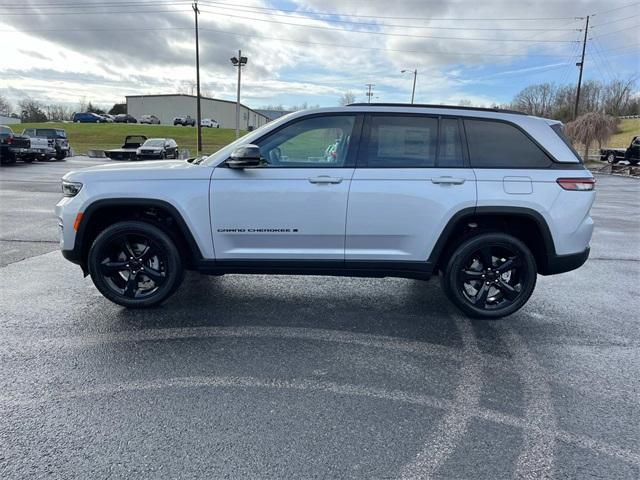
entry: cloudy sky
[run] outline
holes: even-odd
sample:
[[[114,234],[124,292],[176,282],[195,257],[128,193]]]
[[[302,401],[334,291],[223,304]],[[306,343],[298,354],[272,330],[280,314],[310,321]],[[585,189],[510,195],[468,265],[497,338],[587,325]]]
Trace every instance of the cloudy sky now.
[[[412,75],[400,71],[417,69],[416,103],[456,103],[464,99],[477,104],[506,103],[525,85],[542,82],[575,83],[586,15],[591,15],[584,76],[604,81],[640,73],[640,3],[627,0],[243,0],[199,0],[201,75],[203,89],[213,97],[235,99],[236,73],[229,60],[240,49],[250,60],[243,72],[242,101],[250,106],[307,104],[337,105],[342,92],[353,91],[358,101],[366,101],[366,83],[375,84],[373,101],[402,102],[410,99]],[[123,100],[126,95],[183,92],[195,78],[194,16],[189,0],[0,0],[0,39],[2,58],[0,65],[0,93],[14,103],[27,95],[40,101],[75,105],[82,97],[104,107]]]

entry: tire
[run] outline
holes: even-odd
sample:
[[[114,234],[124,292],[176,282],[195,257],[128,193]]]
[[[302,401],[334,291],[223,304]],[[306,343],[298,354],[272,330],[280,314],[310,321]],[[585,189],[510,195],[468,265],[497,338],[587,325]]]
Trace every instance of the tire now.
[[[496,319],[510,315],[525,305],[535,288],[537,273],[535,260],[529,248],[520,240],[510,235],[495,232],[479,234],[464,241],[451,255],[448,261],[441,280],[444,292],[452,303],[464,313],[470,317],[481,319]]]
[[[137,221],[122,221],[109,226],[97,236],[90,249],[87,262],[90,274],[96,288],[108,299],[117,304],[130,308],[143,308],[158,305],[172,295],[180,285],[184,277],[184,270],[182,258],[175,244],[168,234],[159,228],[149,223]],[[135,281],[129,282],[132,274]],[[151,271],[155,279],[150,276]]]
[[[164,152],[163,151],[160,155],[160,160],[164,160],[168,157],[166,157],[166,153]]]
[[[617,163],[616,157],[615,153],[611,152],[608,152],[606,157],[606,161],[611,164],[613,164]]]

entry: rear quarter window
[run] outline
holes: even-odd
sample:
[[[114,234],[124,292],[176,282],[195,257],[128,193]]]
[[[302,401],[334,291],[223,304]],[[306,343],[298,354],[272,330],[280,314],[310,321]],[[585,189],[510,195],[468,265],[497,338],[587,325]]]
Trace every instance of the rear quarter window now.
[[[545,152],[532,141],[529,137],[516,127],[507,123],[488,120],[464,120],[469,150],[471,166],[475,168],[548,168],[551,164],[551,160]]]

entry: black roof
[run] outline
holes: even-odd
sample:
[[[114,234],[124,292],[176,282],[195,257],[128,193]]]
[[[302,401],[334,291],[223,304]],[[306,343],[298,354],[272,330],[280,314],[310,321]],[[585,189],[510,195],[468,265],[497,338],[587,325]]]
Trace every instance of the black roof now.
[[[425,104],[390,103],[353,103],[346,106],[360,106],[383,107],[407,107],[422,108],[445,109],[451,109],[475,111],[483,111],[501,113],[505,113],[523,115],[527,115],[527,114],[519,111],[499,108],[490,108],[466,106],[443,105]]]

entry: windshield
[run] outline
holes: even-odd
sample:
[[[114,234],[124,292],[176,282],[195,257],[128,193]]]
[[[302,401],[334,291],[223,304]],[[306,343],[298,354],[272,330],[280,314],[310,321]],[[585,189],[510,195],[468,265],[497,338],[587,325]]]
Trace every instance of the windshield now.
[[[165,140],[163,139],[149,139],[151,140],[147,140],[144,144],[144,146],[156,147],[160,147],[164,146]]]

